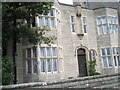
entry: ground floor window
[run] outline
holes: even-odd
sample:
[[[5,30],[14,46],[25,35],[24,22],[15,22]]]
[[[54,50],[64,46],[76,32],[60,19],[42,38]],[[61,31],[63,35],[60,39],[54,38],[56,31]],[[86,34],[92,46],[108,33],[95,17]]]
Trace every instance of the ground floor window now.
[[[102,66],[105,68],[112,67],[113,65],[113,60],[111,56],[112,56],[111,49],[112,48],[102,48],[101,50],[102,62]]]
[[[101,51],[101,55],[102,65],[104,68],[108,68],[114,66],[120,66],[120,48],[118,47],[114,47],[112,48],[102,48]]]
[[[39,73],[37,72],[44,73],[57,72],[61,70],[62,58],[63,60],[62,55],[62,48],[60,47],[42,47],[38,48],[34,47],[35,48],[27,48],[26,51],[26,55],[27,53],[26,57],[27,65],[26,64],[27,68],[27,73]],[[38,52],[35,52],[39,50],[39,55],[38,54]],[[37,54],[38,56],[39,57],[37,57]],[[38,58],[39,58],[40,59],[36,59]],[[38,70],[39,68],[39,72]]]
[[[114,65],[116,66],[120,66],[120,48],[118,47],[113,47],[112,51],[113,49],[113,53]]]
[[[40,59],[40,69],[41,67],[40,72],[53,72],[58,71],[58,64],[60,64],[58,61],[60,60],[56,58],[57,59]]]
[[[96,51],[92,49],[89,51],[89,59],[92,60],[96,60]]]

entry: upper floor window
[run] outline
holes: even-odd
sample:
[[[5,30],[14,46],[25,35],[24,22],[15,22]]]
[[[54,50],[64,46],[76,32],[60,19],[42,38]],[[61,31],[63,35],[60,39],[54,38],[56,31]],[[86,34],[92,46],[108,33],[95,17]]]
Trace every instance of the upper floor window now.
[[[86,17],[82,17],[83,29],[83,33],[87,33],[86,24]]]
[[[75,32],[75,16],[71,16],[71,22],[72,32]]]
[[[114,33],[118,33],[119,32],[118,29],[118,21],[117,17],[109,16],[105,16],[97,18],[97,25],[98,33],[101,34]]]
[[[37,27],[43,27],[44,26],[52,28],[56,28],[60,26],[60,13],[57,9],[54,9],[50,10],[51,11],[47,14],[49,15],[38,15],[36,18],[36,23]]]

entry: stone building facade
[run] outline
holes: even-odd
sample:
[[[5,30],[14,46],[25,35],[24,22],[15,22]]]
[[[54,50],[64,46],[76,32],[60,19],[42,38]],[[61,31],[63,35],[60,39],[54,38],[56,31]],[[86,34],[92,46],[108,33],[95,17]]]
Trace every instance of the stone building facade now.
[[[85,6],[80,4],[82,3],[75,3],[72,5],[61,4],[56,0],[54,4],[53,8],[49,14],[45,16],[44,15],[40,15],[36,17],[35,22],[36,20],[36,27],[47,26],[51,28],[51,32],[47,33],[49,35],[53,35],[57,37],[57,40],[50,46],[44,44],[35,46],[33,45],[27,45],[19,44],[18,47],[17,66],[17,77],[18,83],[24,82],[45,81],[51,81],[69,78],[70,77],[78,77],[89,76],[89,65],[88,61],[91,60],[96,60],[96,64],[97,64],[96,68],[97,72],[98,72],[103,75],[105,74],[109,74],[118,73],[118,72],[120,68],[120,42],[118,42],[118,37],[120,33],[119,29],[118,20],[118,10],[113,8],[100,8],[92,9],[84,7]]]

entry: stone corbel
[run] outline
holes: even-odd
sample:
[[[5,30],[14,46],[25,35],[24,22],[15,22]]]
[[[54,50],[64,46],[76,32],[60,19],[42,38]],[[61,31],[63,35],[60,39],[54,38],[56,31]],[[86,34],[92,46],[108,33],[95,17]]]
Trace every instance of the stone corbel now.
[[[84,33],[78,33],[77,36],[79,36],[79,37],[81,41],[84,35]]]

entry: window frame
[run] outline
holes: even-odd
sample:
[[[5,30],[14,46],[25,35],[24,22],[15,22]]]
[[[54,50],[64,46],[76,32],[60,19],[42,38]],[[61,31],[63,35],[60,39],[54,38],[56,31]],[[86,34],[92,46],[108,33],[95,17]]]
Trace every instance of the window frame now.
[[[103,49],[103,46],[100,50],[101,54],[102,66],[102,68],[112,68],[114,65],[112,55],[112,51],[111,47],[104,47]],[[104,67],[103,58],[106,58],[107,63],[107,67]],[[111,49],[110,50],[110,55],[107,55],[107,48]],[[105,55],[102,55],[102,49],[106,50],[105,51]],[[109,57],[111,57],[111,62],[110,62],[109,64],[108,56]],[[113,66],[109,66],[110,64],[111,63],[112,65]]]
[[[76,32],[76,16],[75,15],[70,15],[71,32],[74,33]],[[72,17],[73,17],[73,22],[72,22]],[[73,31],[73,28],[74,28],[74,31]],[[73,27],[73,26],[75,26]]]
[[[87,16],[83,16],[81,17],[82,23],[82,32],[85,34],[87,34],[88,30],[87,32]],[[86,26],[86,31],[85,33],[84,26]],[[83,18],[85,18],[85,24],[83,19]]]

